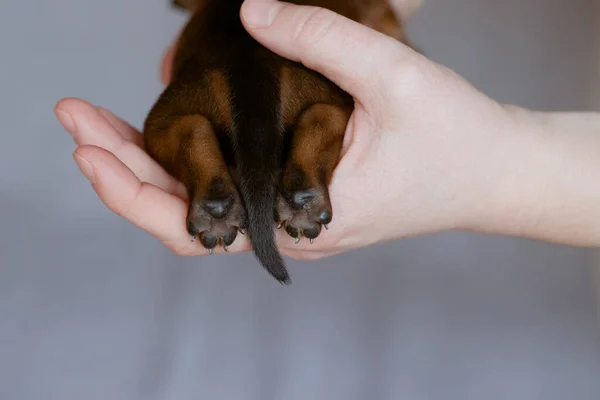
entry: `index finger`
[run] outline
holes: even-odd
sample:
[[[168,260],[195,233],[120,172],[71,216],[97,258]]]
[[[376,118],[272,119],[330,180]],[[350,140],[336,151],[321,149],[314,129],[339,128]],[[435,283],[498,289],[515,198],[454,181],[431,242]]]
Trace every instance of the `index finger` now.
[[[160,188],[149,183],[140,181],[138,177],[124,164],[111,153],[99,147],[87,145],[78,147],[74,155],[75,159],[89,166],[92,186],[101,200],[110,210],[158,239],[175,253],[186,256],[207,254],[207,250],[197,241],[193,242],[187,231],[185,222],[188,208],[187,202],[176,196],[166,192]],[[248,250],[249,245],[245,237],[238,237],[230,248],[232,253]],[[216,248],[215,253],[223,253],[222,248]]]

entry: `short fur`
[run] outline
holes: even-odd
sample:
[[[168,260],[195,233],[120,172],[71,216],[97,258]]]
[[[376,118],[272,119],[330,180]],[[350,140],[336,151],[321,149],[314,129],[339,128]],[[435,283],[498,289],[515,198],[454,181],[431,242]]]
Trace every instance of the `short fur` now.
[[[271,275],[281,283],[290,283],[290,277],[275,242],[274,225],[284,226],[288,234],[298,241],[303,237],[313,241],[334,217],[327,188],[339,159],[344,133],[354,105],[351,97],[323,76],[299,64],[279,57],[256,42],[241,25],[239,13],[243,0],[174,0],[175,4],[189,10],[192,14],[177,43],[170,82],[149,113],[144,126],[145,147],[151,156],[185,185],[189,196],[187,231],[212,252],[215,246],[231,246],[239,231],[247,230],[255,255]],[[385,0],[306,0],[293,3],[325,7],[404,41],[402,26]]]

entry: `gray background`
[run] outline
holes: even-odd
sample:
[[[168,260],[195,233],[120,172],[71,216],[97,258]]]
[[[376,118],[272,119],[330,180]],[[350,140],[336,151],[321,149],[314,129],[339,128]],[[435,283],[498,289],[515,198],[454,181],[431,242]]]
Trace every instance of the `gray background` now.
[[[169,10],[164,0],[40,0],[0,2],[0,118],[4,126],[0,153],[0,400],[141,399],[527,399],[600,399],[600,343],[587,252],[523,240],[456,233],[406,240],[313,263],[292,262],[294,286],[282,289],[260,270],[251,255],[187,259],[172,255],[152,238],[106,211],[72,161],[73,142],[52,117],[54,102],[63,96],[79,96],[108,107],[138,126],[159,92],[158,61],[185,17]],[[458,71],[487,93],[500,100],[546,110],[587,109],[595,59],[592,2],[587,0],[430,0],[409,26],[415,42],[432,58]]]

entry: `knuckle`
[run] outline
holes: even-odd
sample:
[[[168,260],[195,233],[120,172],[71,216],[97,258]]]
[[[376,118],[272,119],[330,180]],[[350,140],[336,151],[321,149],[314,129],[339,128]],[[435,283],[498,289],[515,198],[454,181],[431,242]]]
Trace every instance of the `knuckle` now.
[[[423,90],[427,80],[427,75],[424,67],[418,63],[412,61],[412,60],[403,59],[392,63],[392,69],[389,74],[392,87],[401,93],[410,94]]]
[[[117,215],[127,220],[132,223],[136,222],[134,216],[133,218],[134,213],[132,212],[138,200],[143,193],[145,185],[142,184],[130,198],[103,199],[103,201],[109,209]]]
[[[302,47],[312,47],[321,41],[326,35],[333,25],[336,19],[336,14],[329,10],[315,6],[310,12],[306,18],[305,17],[295,31],[294,39],[296,43]]]
[[[127,219],[127,215],[128,203],[123,201],[107,201],[106,203],[107,207],[117,215],[122,218],[123,218]]]

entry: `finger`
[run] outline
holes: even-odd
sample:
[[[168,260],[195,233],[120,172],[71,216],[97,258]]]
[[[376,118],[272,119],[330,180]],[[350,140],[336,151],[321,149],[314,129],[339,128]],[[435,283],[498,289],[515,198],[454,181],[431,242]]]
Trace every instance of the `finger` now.
[[[97,111],[103,116],[124,139],[135,144],[140,147],[144,148],[143,138],[142,134],[135,128],[125,121],[119,118],[107,109],[99,106],[96,106]]]
[[[172,44],[167,50],[163,56],[161,67],[161,81],[165,86],[170,82],[172,69],[172,65],[174,57],[175,49],[175,44]]]
[[[99,147],[85,145],[78,148],[74,153],[74,157],[81,170],[90,180],[94,189],[103,203],[112,211],[136,226],[154,236],[175,253],[186,256],[208,254],[198,241],[192,242],[187,232],[185,224],[187,213],[187,203],[180,198],[166,192],[158,187],[146,182],[141,182],[131,170],[111,153]],[[243,237],[238,239],[230,248],[229,252],[239,252],[248,247]],[[222,252],[222,249],[215,249],[216,252]]]
[[[119,124],[119,129],[115,128],[94,106],[82,100],[76,99],[64,99],[57,104],[56,111],[57,116],[66,129],[70,131],[78,145],[91,145],[100,147],[112,153],[132,170],[141,181],[150,183],[168,192],[186,198],[186,192],[182,185],[170,175],[141,148],[123,137],[118,131],[125,131],[129,137],[131,133],[124,123]],[[69,117],[72,122],[68,122]]]
[[[363,96],[378,90],[384,90],[388,84],[386,70],[392,70],[399,59],[411,57],[412,51],[395,40],[365,26],[325,9],[307,6],[301,6],[270,0],[246,0],[242,7],[242,20],[248,31],[254,38],[273,51],[286,58],[303,63],[307,67],[321,73],[359,100]]]
[[[316,251],[309,248],[296,250],[289,247],[285,247],[281,249],[281,254],[294,260],[307,261],[317,261],[340,254],[344,251],[331,251],[333,252],[325,251]]]

